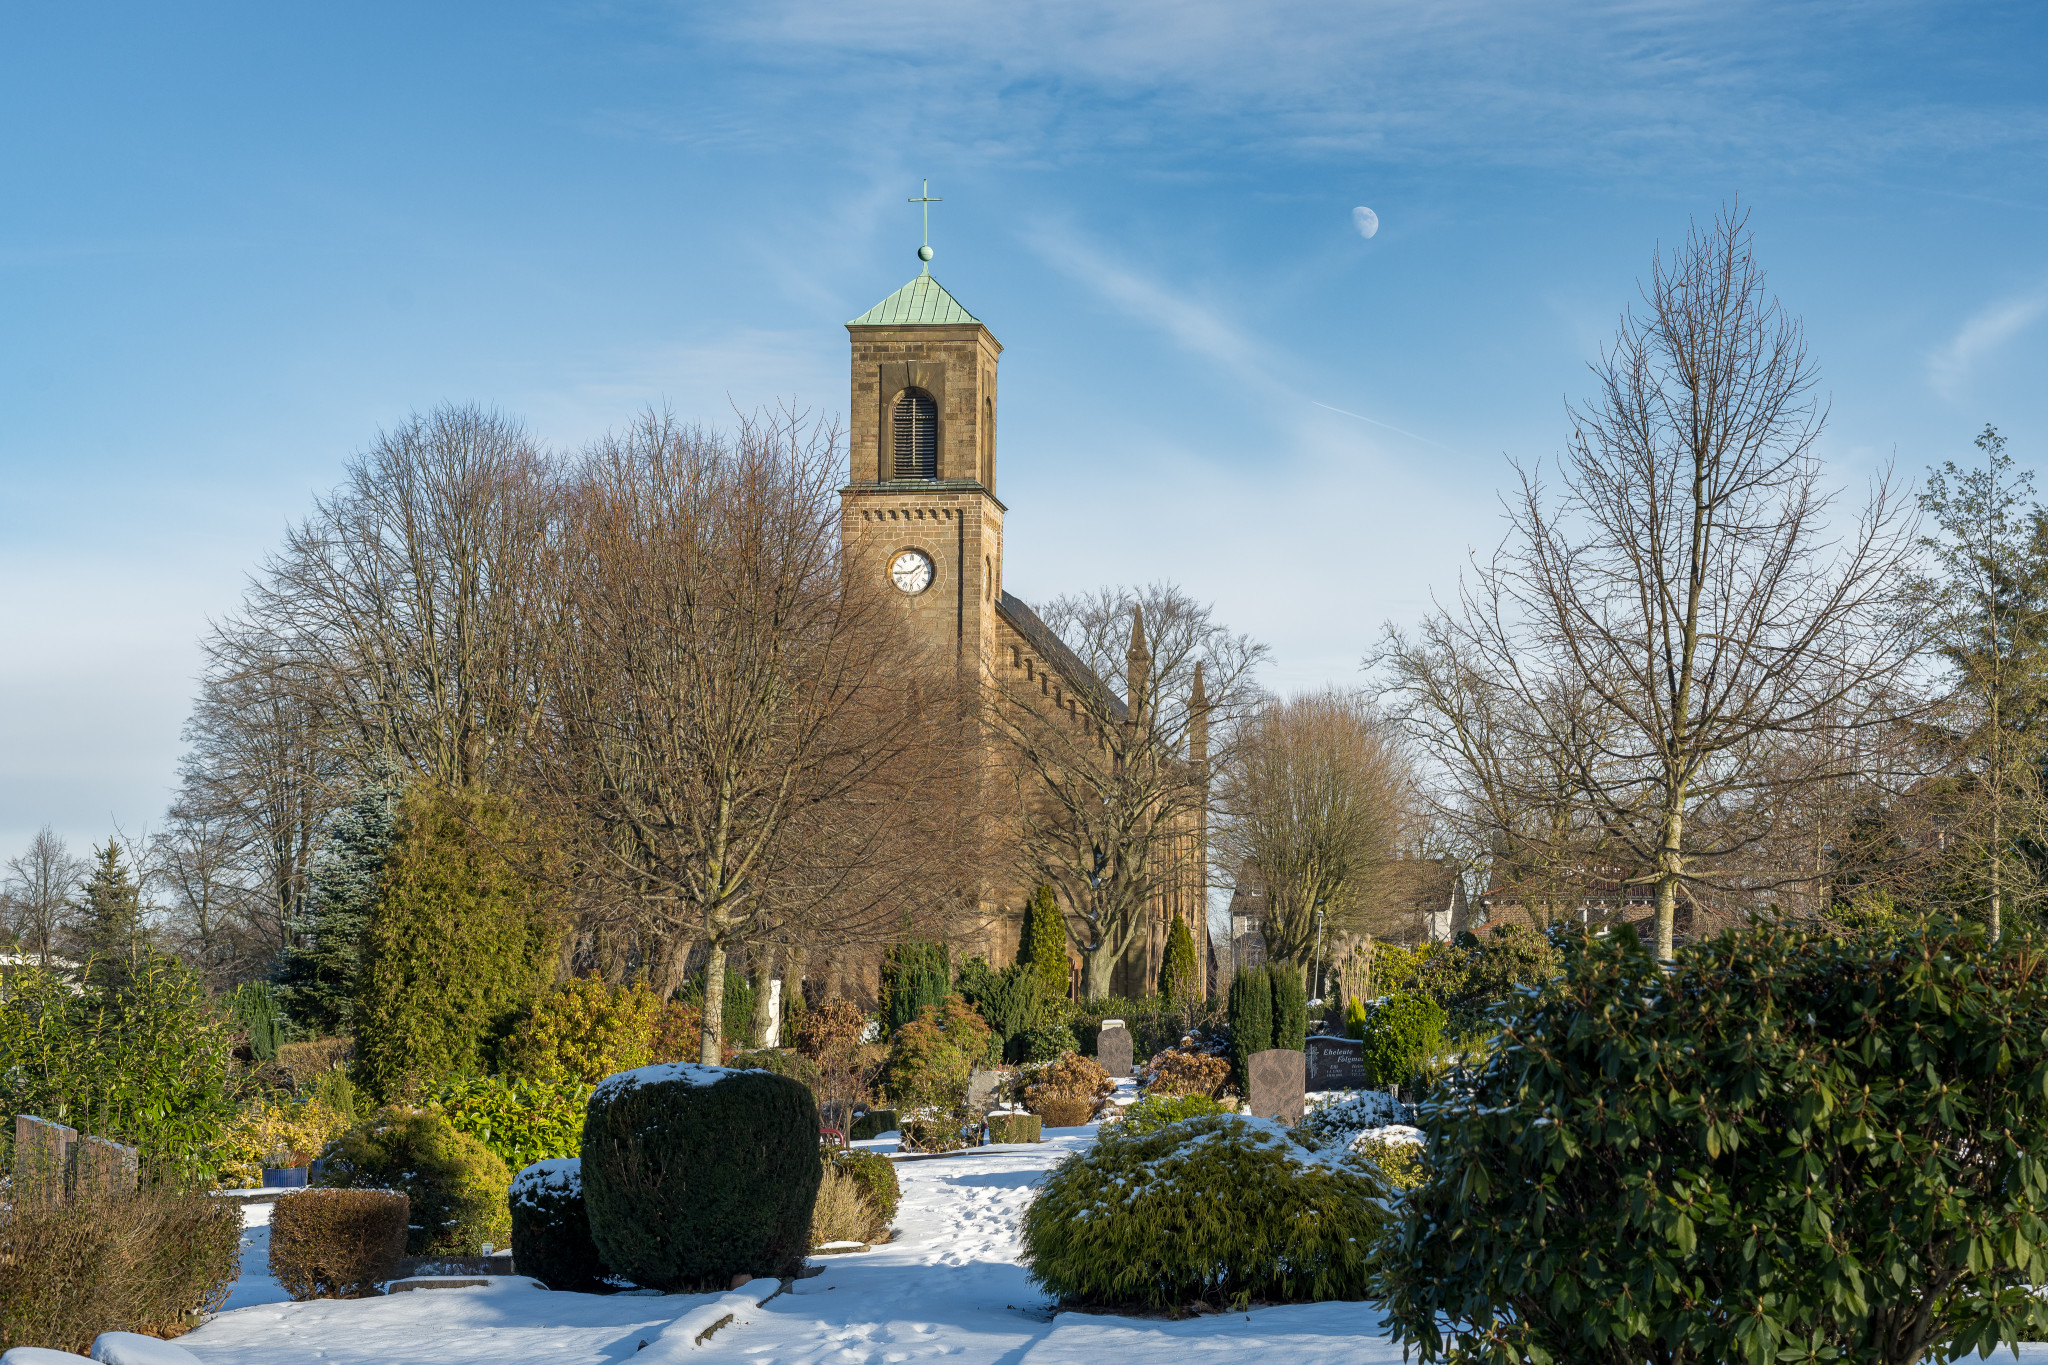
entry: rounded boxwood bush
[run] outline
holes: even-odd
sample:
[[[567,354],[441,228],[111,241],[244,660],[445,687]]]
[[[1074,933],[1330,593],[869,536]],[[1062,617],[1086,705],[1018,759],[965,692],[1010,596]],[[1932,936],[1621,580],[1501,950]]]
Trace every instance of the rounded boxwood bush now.
[[[523,1168],[513,1180],[508,1195],[514,1265],[519,1273],[539,1280],[554,1291],[602,1293],[609,1289],[605,1268],[591,1235],[583,1197],[580,1158],[542,1160]]]
[[[1138,1136],[1107,1128],[1094,1146],[1069,1158],[1053,1171],[1023,1220],[1024,1260],[1032,1279],[1063,1303],[1179,1310],[1197,1301],[1220,1305],[1366,1298],[1373,1254],[1388,1225],[1385,1183],[1364,1163],[1315,1155],[1290,1141],[1278,1124],[1231,1115],[1190,1118]]]
[[[821,1178],[817,1105],[801,1082],[768,1072],[673,1062],[607,1077],[590,1097],[582,1142],[583,1194],[593,1242],[608,1269],[645,1287],[671,1292],[725,1289],[735,1274],[789,1276],[800,1270],[809,1246],[811,1215]]]
[[[874,1224],[866,1240],[873,1242],[883,1238],[899,1207],[901,1195],[900,1185],[894,1163],[881,1154],[862,1149],[846,1149],[831,1154],[829,1158],[841,1171],[855,1179],[859,1186],[863,1200],[874,1215]]]
[[[1435,1001],[1421,995],[1401,994],[1376,1002],[1368,1014],[1363,1027],[1362,1061],[1370,1083],[1379,1086],[1406,1084],[1430,1052],[1440,1044],[1446,1013]]]
[[[457,1131],[443,1114],[427,1110],[384,1109],[330,1142],[322,1153],[323,1169],[317,1184],[324,1187],[393,1190],[408,1195],[411,1219],[406,1244],[407,1255],[475,1254],[483,1243],[502,1244],[509,1240],[510,1223],[506,1200],[510,1177],[505,1164],[476,1138]]]

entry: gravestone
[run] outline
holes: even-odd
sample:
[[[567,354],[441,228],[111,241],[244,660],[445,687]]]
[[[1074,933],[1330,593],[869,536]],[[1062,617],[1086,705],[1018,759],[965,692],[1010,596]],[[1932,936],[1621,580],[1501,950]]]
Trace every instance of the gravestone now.
[[[1304,1052],[1286,1049],[1272,1049],[1251,1054],[1247,1059],[1249,1102],[1254,1117],[1275,1119],[1290,1125],[1299,1121],[1304,1112],[1305,1062]]]
[[[1310,1091],[1363,1088],[1368,1084],[1362,1057],[1362,1040],[1330,1036],[1315,1036],[1307,1039],[1305,1049],[1306,1088]]]
[[[73,1169],[71,1187],[74,1193],[99,1196],[133,1195],[139,1187],[139,1150],[105,1138],[88,1136],[78,1141],[72,1148]]]
[[[1131,1076],[1134,1062],[1134,1046],[1132,1036],[1121,1020],[1104,1020],[1098,1036],[1097,1049],[1097,1061],[1112,1079],[1122,1079]]]
[[[75,1129],[30,1115],[17,1115],[15,1122],[15,1160],[13,1183],[16,1201],[32,1206],[52,1207],[64,1201],[72,1164],[72,1153],[79,1137]]]
[[[967,1106],[970,1112],[976,1114],[985,1114],[995,1105],[997,1093],[1007,1074],[1001,1070],[975,1068],[970,1073],[967,1088]]]

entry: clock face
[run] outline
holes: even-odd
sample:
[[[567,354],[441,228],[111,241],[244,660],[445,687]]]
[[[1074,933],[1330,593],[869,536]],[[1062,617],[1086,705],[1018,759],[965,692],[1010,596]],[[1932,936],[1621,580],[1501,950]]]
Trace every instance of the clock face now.
[[[931,559],[920,551],[907,550],[898,554],[891,563],[889,572],[892,582],[904,593],[913,595],[921,592],[930,586],[934,577],[934,568]]]

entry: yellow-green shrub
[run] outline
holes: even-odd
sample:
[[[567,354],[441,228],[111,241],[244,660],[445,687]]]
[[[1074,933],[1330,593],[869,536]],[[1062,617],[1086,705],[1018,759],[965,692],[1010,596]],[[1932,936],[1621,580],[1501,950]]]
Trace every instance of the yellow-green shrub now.
[[[504,1047],[505,1071],[512,1076],[551,1083],[575,1081],[593,1085],[607,1075],[648,1065],[654,1058],[657,1022],[664,1003],[644,984],[614,988],[594,974],[572,980],[538,999],[529,1015],[517,1025]]]
[[[260,1186],[262,1168],[273,1165],[302,1166],[315,1158],[330,1141],[352,1125],[354,1114],[334,1107],[317,1098],[299,1099],[271,1095],[245,1106],[229,1123],[222,1148],[221,1186],[229,1188]]]
[[[323,1169],[318,1182],[321,1187],[393,1190],[409,1196],[412,1219],[407,1244],[407,1255],[474,1254],[480,1243],[502,1244],[509,1240],[510,1225],[507,1198],[510,1176],[504,1162],[475,1138],[455,1130],[443,1114],[426,1110],[386,1109],[332,1141],[322,1153]]]

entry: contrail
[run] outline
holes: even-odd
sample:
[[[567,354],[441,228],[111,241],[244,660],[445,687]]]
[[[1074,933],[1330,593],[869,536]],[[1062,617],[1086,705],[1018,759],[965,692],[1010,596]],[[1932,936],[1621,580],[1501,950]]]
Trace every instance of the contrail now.
[[[1451,448],[1415,434],[1365,416],[1310,399],[1313,405],[1377,426],[1450,453],[1458,453]]]

